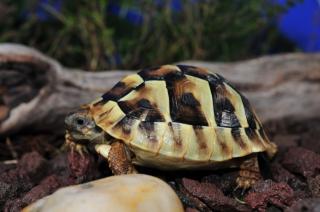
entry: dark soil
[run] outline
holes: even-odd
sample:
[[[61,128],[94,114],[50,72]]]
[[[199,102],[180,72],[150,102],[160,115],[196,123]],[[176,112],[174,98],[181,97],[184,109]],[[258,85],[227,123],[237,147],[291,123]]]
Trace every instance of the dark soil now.
[[[288,120],[277,123],[269,123],[265,124],[273,141],[279,145],[279,152],[271,164],[272,180],[264,180],[257,183],[254,187],[247,191],[236,189],[235,180],[238,174],[238,169],[228,169],[216,171],[164,172],[146,168],[138,167],[139,172],[157,176],[168,182],[176,191],[187,211],[301,211],[317,211],[320,207],[320,120],[307,120],[303,124]],[[81,183],[111,175],[105,160],[94,154],[88,154],[83,157],[76,153],[69,152],[63,148],[63,136],[55,136],[50,134],[32,135],[20,134],[7,138],[3,138],[0,144],[0,200],[0,210],[5,211],[17,211],[31,203],[65,186]]]

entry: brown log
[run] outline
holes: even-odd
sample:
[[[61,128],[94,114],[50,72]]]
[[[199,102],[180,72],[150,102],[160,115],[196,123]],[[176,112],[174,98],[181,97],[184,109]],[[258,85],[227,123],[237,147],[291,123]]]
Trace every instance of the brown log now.
[[[63,121],[66,114],[80,105],[91,101],[105,92],[124,76],[133,72],[125,71],[84,72],[84,71],[65,68],[56,61],[44,55],[33,49],[19,45],[9,44],[0,44],[0,135],[8,134],[22,130],[37,131],[48,130],[53,132],[62,133],[64,126]],[[221,74],[238,88],[250,101],[264,123],[276,120],[291,118],[302,122],[310,118],[315,119],[320,119],[320,54],[307,54],[297,53],[283,55],[267,56],[251,60],[232,63],[217,63],[194,61],[187,61],[179,64],[187,64],[209,68],[210,71]]]
[[[9,134],[20,130],[37,131],[48,130],[54,132],[63,132],[64,122],[64,118],[67,113],[77,108],[82,104],[89,102],[101,95],[117,81],[129,73],[122,71],[116,71],[100,73],[93,73],[70,69],[65,68],[56,61],[44,55],[33,49],[19,45],[9,44],[2,44],[0,47],[0,134]]]

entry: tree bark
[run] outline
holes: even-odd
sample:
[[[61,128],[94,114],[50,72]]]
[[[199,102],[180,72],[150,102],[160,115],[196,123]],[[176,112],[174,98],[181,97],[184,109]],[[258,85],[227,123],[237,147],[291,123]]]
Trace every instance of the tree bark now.
[[[56,61],[31,48],[13,44],[0,44],[0,135],[8,135],[22,130],[35,131],[48,131],[60,133],[64,132],[64,118],[67,113],[77,108],[82,104],[90,102],[108,90],[123,77],[134,72],[121,70],[98,72],[86,72],[79,70],[65,68]],[[269,122],[275,120],[290,118],[303,121],[309,118],[320,119],[320,54],[307,54],[298,53],[282,55],[267,56],[251,60],[231,63],[216,63],[196,61],[187,61],[179,63],[205,67],[211,71],[221,74],[233,84],[248,98],[263,122]]]

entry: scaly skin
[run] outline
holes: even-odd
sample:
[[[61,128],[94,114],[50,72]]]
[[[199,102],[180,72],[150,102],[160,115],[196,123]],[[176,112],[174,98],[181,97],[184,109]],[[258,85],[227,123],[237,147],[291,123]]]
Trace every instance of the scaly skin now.
[[[261,179],[262,179],[262,177],[260,173],[259,166],[258,162],[257,157],[253,157],[249,159],[244,161],[240,166],[240,169],[239,176],[236,181],[237,183],[237,188],[241,188],[245,190],[251,187],[258,181]]]
[[[111,144],[111,148],[107,158],[108,160],[109,166],[112,171],[113,174],[116,175],[127,174],[131,174],[138,173],[131,162],[130,156],[128,155],[125,144],[124,144],[121,142],[115,142]]]
[[[65,136],[65,141],[67,146],[70,147],[71,151],[75,151],[79,153],[82,156],[84,156],[84,153],[88,153],[88,152],[87,148],[83,145],[75,143],[72,138],[69,132],[67,130]]]
[[[131,161],[130,157],[127,152],[126,147],[123,143],[118,141],[119,142],[114,142],[110,145],[104,144],[100,144],[95,146],[96,151],[103,157],[107,159],[109,166],[111,170],[114,175],[129,174],[131,174],[138,173],[132,164]],[[65,136],[66,145],[71,148],[71,151],[75,151],[79,153],[82,157],[84,157],[84,153],[88,153],[88,152],[87,148],[83,145],[75,143],[72,138],[69,132],[67,130]]]

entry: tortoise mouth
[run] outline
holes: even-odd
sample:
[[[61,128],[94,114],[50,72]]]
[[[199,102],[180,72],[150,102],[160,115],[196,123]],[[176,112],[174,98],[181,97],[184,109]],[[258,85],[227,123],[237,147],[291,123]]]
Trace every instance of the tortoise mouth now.
[[[90,136],[81,132],[76,131],[72,130],[74,131],[67,130],[67,132],[69,135],[72,141],[75,143],[87,146],[92,145],[107,143],[111,141],[115,140],[115,138],[108,134],[102,131],[101,131]]]
[[[90,140],[87,138],[82,134],[76,131],[68,130],[67,129],[68,133],[72,139],[73,142],[79,144],[83,145],[87,145]]]
[[[78,144],[86,146],[89,144],[89,140],[84,139],[80,139],[78,140],[74,140],[75,143]]]

